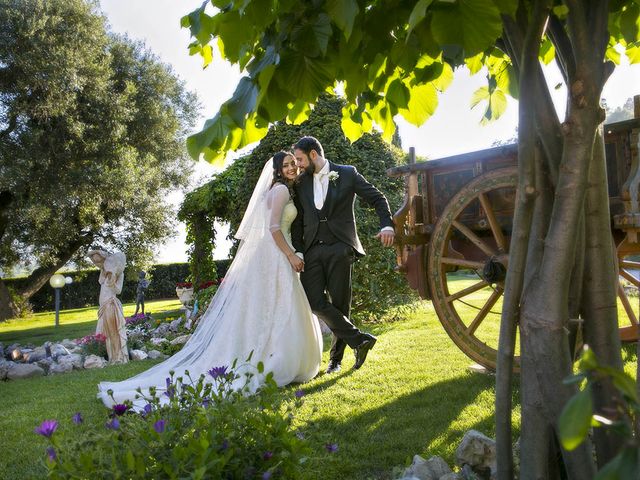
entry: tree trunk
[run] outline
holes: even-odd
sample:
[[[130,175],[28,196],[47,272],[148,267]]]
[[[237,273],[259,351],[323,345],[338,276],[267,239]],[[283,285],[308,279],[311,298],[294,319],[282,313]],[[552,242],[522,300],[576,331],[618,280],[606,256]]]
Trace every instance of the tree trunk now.
[[[5,321],[11,318],[15,318],[19,313],[17,308],[5,283],[0,279],[0,322]]]
[[[584,340],[594,352],[600,363],[618,369],[622,369],[622,362],[620,354],[621,346],[618,330],[617,307],[617,289],[618,283],[615,250],[610,232],[609,201],[605,154],[602,132],[598,133],[595,141],[585,208],[586,228],[586,244],[582,312],[584,320]],[[616,456],[622,446],[622,438],[612,433],[611,429],[597,428],[594,432],[594,440],[596,448],[598,465],[602,467]],[[597,382],[592,385],[594,410],[604,416],[609,416],[617,401],[622,401],[619,394],[610,382]]]

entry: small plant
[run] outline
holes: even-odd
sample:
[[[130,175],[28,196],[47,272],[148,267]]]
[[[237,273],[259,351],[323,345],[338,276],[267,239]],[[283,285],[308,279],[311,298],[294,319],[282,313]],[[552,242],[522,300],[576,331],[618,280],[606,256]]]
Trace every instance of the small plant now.
[[[137,413],[130,402],[114,405],[103,427],[98,429],[85,428],[80,414],[74,415],[69,424],[61,425],[56,420],[46,420],[35,432],[46,438],[49,444],[46,454],[49,479],[87,478],[201,478],[296,479],[301,477],[301,469],[309,449],[302,435],[294,431],[292,425],[293,413],[303,400],[301,395],[282,401],[271,373],[263,376],[263,366],[259,363],[256,367],[242,366],[243,375],[226,366],[215,367],[194,381],[187,371],[184,377],[175,377],[172,372],[162,389],[153,389],[146,396],[140,390],[136,400],[143,405]],[[249,393],[256,371],[266,382],[254,395]],[[244,380],[244,387],[236,388]]]
[[[78,343],[82,348],[85,355],[96,355],[100,357],[107,358],[106,340],[106,336],[100,333],[98,333],[93,335],[89,335],[81,338]]]
[[[640,407],[635,381],[623,371],[610,367],[600,365],[592,350],[585,346],[579,366],[579,373],[566,379],[564,383],[584,383],[584,388],[571,398],[564,408],[559,419],[559,434],[562,445],[566,450],[572,450],[579,446],[587,437],[591,428],[608,428],[625,439],[625,445],[617,456],[604,466],[596,475],[595,480],[640,478],[640,433],[636,429]],[[620,394],[616,399],[615,407],[605,415],[594,413],[592,398],[593,384],[602,381],[610,381]]]

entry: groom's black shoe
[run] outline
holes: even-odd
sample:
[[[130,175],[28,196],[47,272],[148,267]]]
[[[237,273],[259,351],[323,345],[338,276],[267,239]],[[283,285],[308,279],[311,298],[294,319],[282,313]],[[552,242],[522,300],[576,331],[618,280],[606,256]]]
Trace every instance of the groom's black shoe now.
[[[333,360],[330,360],[326,370],[325,373],[327,374],[336,373],[340,371],[341,369],[341,363],[337,361]]]
[[[356,347],[355,351],[356,361],[353,368],[358,369],[363,365],[366,359],[368,352],[372,349],[376,342],[377,338],[369,334],[365,334],[368,338]]]

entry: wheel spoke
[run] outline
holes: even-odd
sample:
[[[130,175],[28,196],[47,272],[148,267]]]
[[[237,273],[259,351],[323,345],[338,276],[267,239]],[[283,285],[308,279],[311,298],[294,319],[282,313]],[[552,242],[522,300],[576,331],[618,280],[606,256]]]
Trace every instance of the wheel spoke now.
[[[483,280],[471,286],[457,292],[447,297],[446,296],[446,301],[450,303],[453,301],[475,292],[489,285],[485,280]]]
[[[619,275],[621,276],[631,283],[636,287],[640,287],[640,280],[639,280],[634,276],[625,270],[620,270]]]
[[[471,324],[467,327],[466,331],[469,335],[473,335],[490,310],[500,297],[502,294],[502,289],[499,287],[494,290],[494,291],[489,298],[485,304],[475,317]]]
[[[640,270],[640,262],[635,262],[627,260],[625,260],[620,262],[620,267],[626,269],[631,269]]]
[[[491,257],[495,256],[496,252],[480,238],[470,229],[466,226],[457,220],[453,220],[452,225],[468,238],[469,240],[479,248],[486,254]]]
[[[442,257],[440,261],[444,264],[451,265],[477,270],[484,268],[484,263],[480,262],[463,259],[454,258],[450,257]]]
[[[629,318],[631,325],[638,325],[638,321],[634,311],[625,292],[623,288],[619,283],[618,288],[618,296],[622,303],[626,313]]]
[[[496,218],[495,214],[491,205],[488,198],[484,192],[479,195],[479,199],[488,221],[499,251],[504,254],[507,250],[507,246],[505,238],[501,228]]]

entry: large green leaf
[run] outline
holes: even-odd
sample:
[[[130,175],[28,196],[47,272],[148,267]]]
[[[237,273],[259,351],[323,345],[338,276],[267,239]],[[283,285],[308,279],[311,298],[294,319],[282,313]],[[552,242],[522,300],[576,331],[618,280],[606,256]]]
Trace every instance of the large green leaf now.
[[[600,470],[594,478],[594,480],[619,480],[636,479],[640,478],[640,454],[637,447],[631,446],[627,446],[615,457]]]
[[[553,44],[548,37],[545,37],[540,47],[539,57],[546,66],[555,58],[555,48]]]
[[[629,4],[621,14],[620,19],[620,29],[626,41],[630,43],[640,40],[640,6],[636,4]]]
[[[560,416],[558,425],[561,444],[567,450],[572,451],[583,442],[587,435],[590,428],[593,411],[590,386],[586,386],[585,390],[579,392],[570,399],[565,406]]]
[[[277,72],[277,79],[281,88],[289,91],[294,97],[308,102],[313,103],[319,95],[325,91],[327,87],[334,84],[334,70],[335,66],[329,59],[315,58],[307,57],[304,53],[291,51],[282,54],[281,61],[281,66]]]
[[[386,97],[387,101],[393,104],[398,108],[408,108],[408,103],[410,94],[408,89],[403,83],[400,79],[397,78],[391,82],[388,88],[386,93]]]
[[[629,44],[626,48],[626,52],[625,52],[628,59],[631,64],[635,64],[640,63],[640,45],[636,44]]]
[[[215,117],[206,121],[203,129],[199,132],[188,137],[186,143],[188,152],[193,159],[197,161],[201,153],[207,148],[216,153],[222,146],[225,138],[235,126],[233,121],[226,113],[223,108]]]
[[[233,119],[237,126],[242,128],[245,122],[246,116],[254,111],[258,95],[258,90],[254,82],[248,77],[242,77],[231,99],[227,101],[227,109],[229,116]]]
[[[355,107],[354,105],[343,107],[342,112],[341,127],[346,137],[352,142],[353,142],[360,138],[363,134],[371,131],[373,125],[370,117],[367,112],[361,112],[359,113],[355,112]]]
[[[502,23],[500,12],[492,0],[458,0],[457,2],[434,9],[431,24],[431,28],[435,39],[441,46],[450,45],[459,45],[465,50],[465,57],[476,55],[493,45],[502,33]]]
[[[432,3],[433,0],[419,0],[415,5],[409,17],[408,23],[408,27],[406,41],[407,43],[410,35],[417,25],[424,20],[428,6]]]
[[[486,100],[485,110],[480,124],[484,125],[499,118],[504,112],[506,110],[507,104],[506,96],[502,90],[496,87],[492,87],[492,88],[484,86],[475,91],[471,100],[471,109]]]
[[[332,20],[344,34],[346,39],[349,39],[353,30],[354,23],[359,11],[357,0],[328,0],[327,5],[327,12]]]
[[[407,121],[416,126],[422,125],[429,117],[433,115],[438,104],[437,90],[432,83],[427,83],[410,88],[410,97],[407,109],[400,109],[399,112]]]

